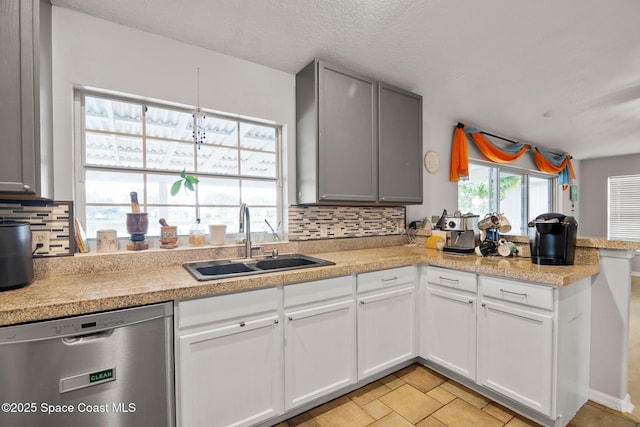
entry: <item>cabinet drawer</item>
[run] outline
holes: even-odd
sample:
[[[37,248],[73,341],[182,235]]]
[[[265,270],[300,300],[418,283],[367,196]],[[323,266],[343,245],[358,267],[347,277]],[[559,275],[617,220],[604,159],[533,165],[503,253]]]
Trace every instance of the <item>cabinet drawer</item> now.
[[[353,297],[353,292],[354,276],[339,277],[284,286],[284,306],[289,307],[340,298]]]
[[[412,266],[406,266],[408,267],[403,267],[365,273],[359,274],[357,277],[357,289],[358,293],[372,291],[387,288],[404,284],[414,284],[416,276],[416,267]]]
[[[476,274],[434,267],[427,267],[427,279],[428,283],[435,284],[451,288],[459,289],[475,293],[477,292],[477,278]]]
[[[482,295],[493,298],[548,310],[553,310],[553,288],[546,286],[528,283],[481,276],[481,283]]]
[[[278,305],[278,293],[277,288],[270,288],[217,296],[181,301],[177,301],[177,324],[179,329],[181,329],[235,319],[245,316],[250,316],[277,311]]]

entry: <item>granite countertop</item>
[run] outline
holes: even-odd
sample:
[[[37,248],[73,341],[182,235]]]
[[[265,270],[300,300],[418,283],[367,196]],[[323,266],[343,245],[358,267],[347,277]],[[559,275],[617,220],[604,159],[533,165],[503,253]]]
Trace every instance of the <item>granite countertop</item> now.
[[[398,245],[385,247],[314,253],[312,256],[336,262],[333,266],[261,274],[239,278],[232,278],[198,282],[180,265],[172,265],[161,267],[141,263],[134,267],[61,275],[55,275],[38,278],[31,284],[24,288],[3,292],[0,307],[0,326],[90,313],[174,300],[215,295],[378,270],[422,263],[430,265],[558,286],[564,286],[598,273],[597,255],[576,260],[576,264],[571,266],[541,266],[534,264],[527,258],[478,257],[474,255],[454,255],[431,249],[425,249],[423,245],[412,246]]]

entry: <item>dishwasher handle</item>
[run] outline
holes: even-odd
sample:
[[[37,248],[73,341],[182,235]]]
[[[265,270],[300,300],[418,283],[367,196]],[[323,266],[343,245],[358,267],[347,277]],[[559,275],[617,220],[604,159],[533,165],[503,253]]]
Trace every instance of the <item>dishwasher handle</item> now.
[[[113,333],[115,329],[106,330],[90,333],[71,336],[62,338],[62,342],[67,345],[79,345],[84,344],[98,340],[104,339],[108,339]]]

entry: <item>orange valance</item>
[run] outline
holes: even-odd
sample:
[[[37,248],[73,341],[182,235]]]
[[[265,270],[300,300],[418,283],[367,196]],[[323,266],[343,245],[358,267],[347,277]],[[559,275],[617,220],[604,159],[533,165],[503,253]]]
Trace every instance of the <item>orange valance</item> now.
[[[467,136],[471,139],[486,158],[497,163],[503,163],[512,162],[519,158],[530,149],[532,145],[511,141],[513,143],[506,147],[500,147],[487,140],[479,129],[468,126],[463,123],[458,123],[455,129],[452,144],[452,153],[450,167],[450,182],[468,178],[468,159]],[[567,154],[555,155],[536,147],[534,153],[534,161],[540,171],[558,174],[558,183],[566,189],[571,179],[576,179],[571,162],[571,156]],[[499,137],[489,134],[491,136]]]
[[[452,147],[450,169],[450,181],[456,181],[468,178],[468,151],[465,132],[460,127],[456,127],[453,138]]]
[[[521,143],[516,143],[506,148],[502,148],[495,145],[485,138],[483,134],[477,129],[460,123],[455,127],[452,145],[452,155],[450,167],[450,181],[457,181],[468,177],[468,159],[467,136],[471,136],[471,139],[486,158],[494,162],[502,163],[513,162],[529,150],[530,145]]]

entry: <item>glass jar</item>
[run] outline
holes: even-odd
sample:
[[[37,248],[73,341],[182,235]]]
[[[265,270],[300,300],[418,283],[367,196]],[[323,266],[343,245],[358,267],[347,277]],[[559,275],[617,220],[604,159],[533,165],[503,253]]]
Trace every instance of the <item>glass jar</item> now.
[[[189,234],[189,244],[193,247],[197,247],[204,246],[205,242],[205,231],[200,222],[199,217],[194,223],[191,228]]]

